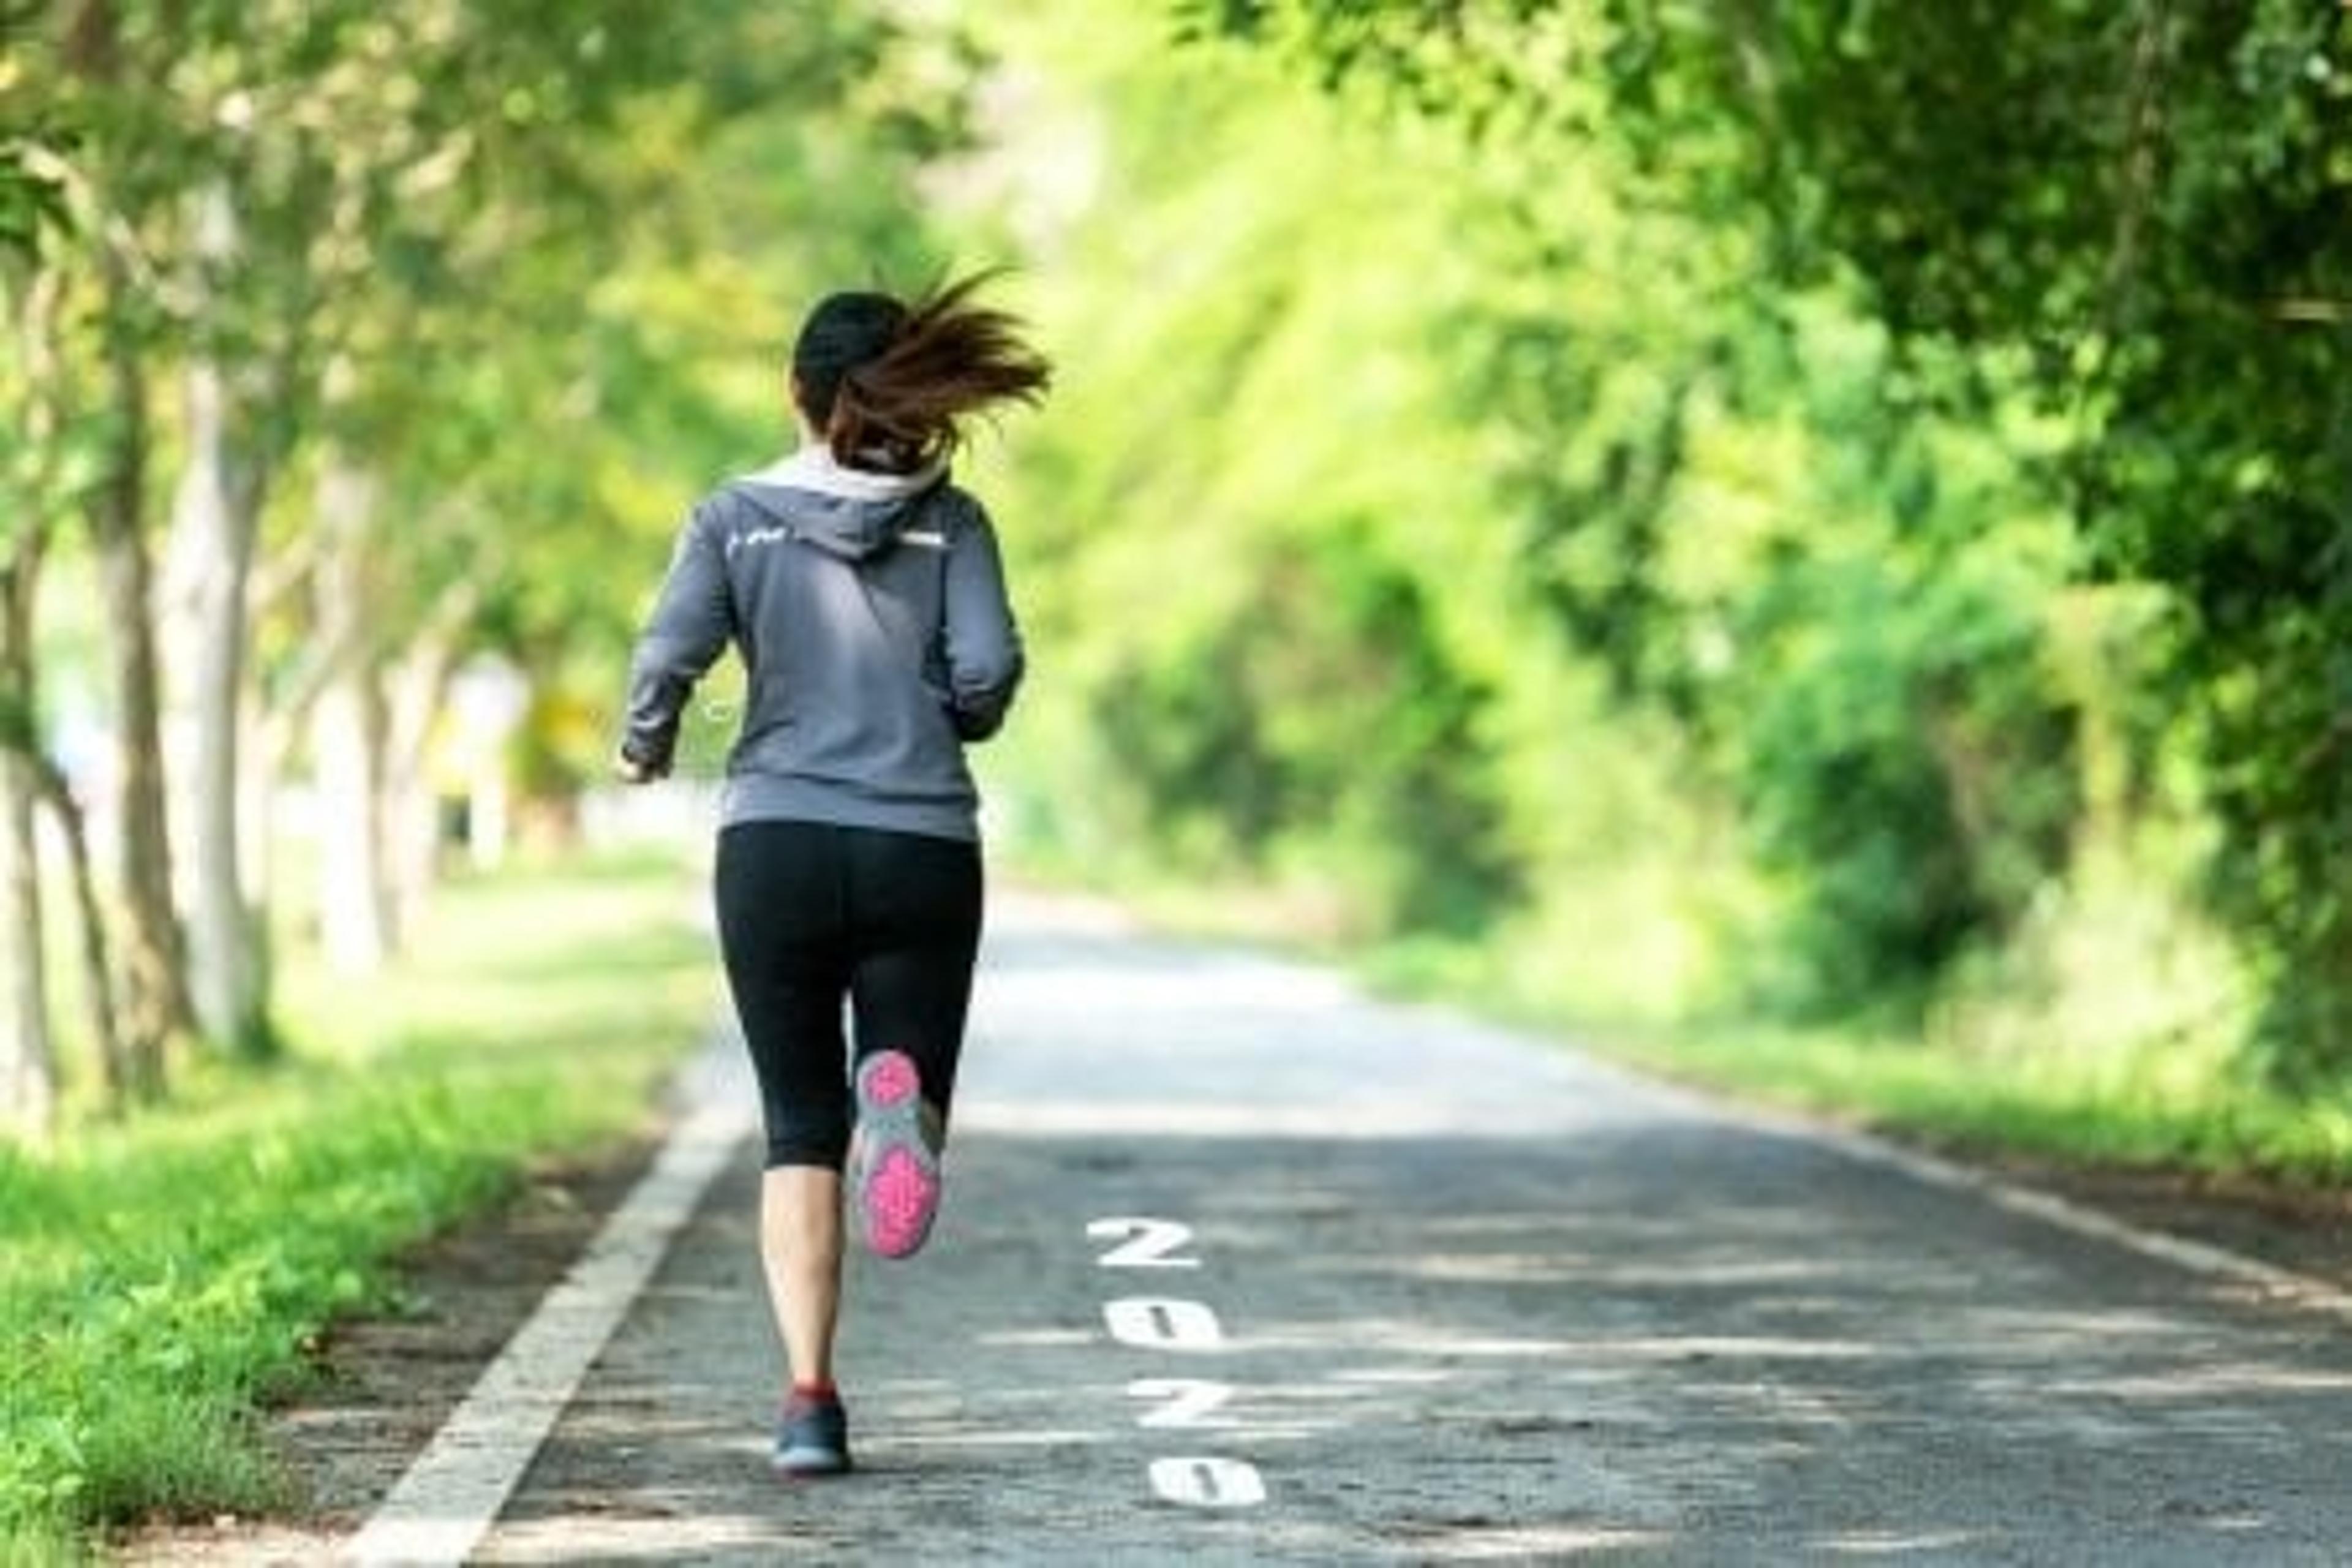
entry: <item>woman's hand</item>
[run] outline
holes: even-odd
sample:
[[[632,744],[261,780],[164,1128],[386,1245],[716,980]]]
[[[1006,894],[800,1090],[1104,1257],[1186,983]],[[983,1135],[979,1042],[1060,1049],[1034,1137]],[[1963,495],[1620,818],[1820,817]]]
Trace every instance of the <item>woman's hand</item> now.
[[[655,782],[666,776],[667,769],[655,767],[632,758],[624,752],[615,754],[614,761],[614,773],[619,782],[628,784],[643,784]]]

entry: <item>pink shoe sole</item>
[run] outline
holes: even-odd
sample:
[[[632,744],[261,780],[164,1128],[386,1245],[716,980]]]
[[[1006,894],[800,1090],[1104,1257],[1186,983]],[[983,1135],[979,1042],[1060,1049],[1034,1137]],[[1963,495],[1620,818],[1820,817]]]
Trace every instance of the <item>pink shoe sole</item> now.
[[[937,1157],[925,1132],[919,1076],[911,1059],[900,1051],[877,1051],[859,1068],[855,1083],[857,1110],[856,1147],[850,1173],[852,1205],[869,1249],[881,1257],[900,1259],[919,1250],[927,1239],[936,1215],[941,1187]]]

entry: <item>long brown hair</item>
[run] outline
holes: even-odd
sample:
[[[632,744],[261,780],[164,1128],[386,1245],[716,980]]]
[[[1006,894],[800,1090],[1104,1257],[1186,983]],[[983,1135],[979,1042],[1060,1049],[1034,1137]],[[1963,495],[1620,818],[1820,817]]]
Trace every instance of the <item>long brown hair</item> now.
[[[949,456],[962,439],[961,420],[1002,403],[1038,403],[1051,382],[1051,364],[1024,339],[1024,324],[1009,312],[975,303],[971,296],[996,274],[983,272],[942,284],[910,301],[886,293],[865,291],[831,294],[811,312],[794,346],[793,363],[795,397],[840,464],[908,473]]]

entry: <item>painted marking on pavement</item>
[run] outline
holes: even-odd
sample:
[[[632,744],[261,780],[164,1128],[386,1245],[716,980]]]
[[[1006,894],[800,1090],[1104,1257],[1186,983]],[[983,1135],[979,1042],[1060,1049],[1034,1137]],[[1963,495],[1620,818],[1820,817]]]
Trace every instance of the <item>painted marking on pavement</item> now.
[[[1223,1508],[1253,1506],[1265,1501],[1266,1493],[1260,1472],[1245,1461],[1217,1456],[1163,1457],[1151,1461],[1147,1472],[1156,1493],[1167,1500],[1197,1507]]]
[[[1224,1348],[1222,1329],[1212,1309],[1198,1300],[1168,1298],[1120,1298],[1104,1303],[1105,1322],[1115,1338],[1123,1343],[1142,1348],[1211,1352]]]
[[[346,1548],[342,1560],[365,1566],[461,1564],[491,1525],[603,1348],[751,1124],[741,1098],[723,1095],[705,1070],[690,1109],[649,1169],[563,1279],[552,1287]]]
[[[1160,1401],[1159,1407],[1137,1417],[1138,1425],[1150,1427],[1224,1427],[1236,1424],[1214,1413],[1230,1400],[1234,1391],[1230,1384],[1194,1378],[1143,1378],[1129,1381],[1126,1392],[1132,1397]]]
[[[1117,1342],[1138,1348],[1194,1353],[1221,1352],[1227,1344],[1214,1310],[1204,1302],[1176,1297],[1119,1297],[1102,1303],[1105,1323]],[[1153,1492],[1162,1500],[1188,1507],[1220,1509],[1253,1507],[1266,1501],[1263,1475],[1247,1460],[1215,1455],[1159,1456],[1149,1462],[1146,1473]],[[1147,1216],[1122,1215],[1095,1219],[1086,1226],[1087,1236],[1097,1241],[1120,1240],[1097,1258],[1097,1268],[1117,1269],[1199,1267],[1198,1257],[1176,1256],[1193,1237],[1190,1225]],[[1235,1424],[1213,1414],[1232,1397],[1234,1387],[1223,1382],[1192,1378],[1131,1379],[1126,1390],[1132,1396],[1162,1402],[1136,1418],[1142,1427],[1221,1427]]]
[[[1090,1237],[1100,1239],[1126,1237],[1131,1239],[1104,1254],[1098,1261],[1102,1268],[1198,1268],[1199,1258],[1171,1256],[1191,1240],[1192,1227],[1181,1223],[1140,1216],[1117,1216],[1090,1221],[1086,1230]]]

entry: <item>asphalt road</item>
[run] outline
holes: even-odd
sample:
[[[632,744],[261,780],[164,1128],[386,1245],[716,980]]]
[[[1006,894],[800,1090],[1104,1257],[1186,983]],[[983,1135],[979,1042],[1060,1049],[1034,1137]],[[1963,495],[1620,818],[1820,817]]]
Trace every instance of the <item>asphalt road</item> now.
[[[780,1483],[763,1463],[780,1370],[752,1256],[756,1156],[747,1143],[721,1173],[478,1551],[478,1561],[950,1563],[1534,1562],[2352,1563],[2352,1328],[2340,1317],[2252,1299],[2244,1287],[2059,1229],[1445,1013],[1375,1005],[1318,971],[1138,938],[1071,911],[1013,904],[992,925],[934,1243],[911,1263],[855,1262],[840,1361],[861,1473],[835,1482]]]

